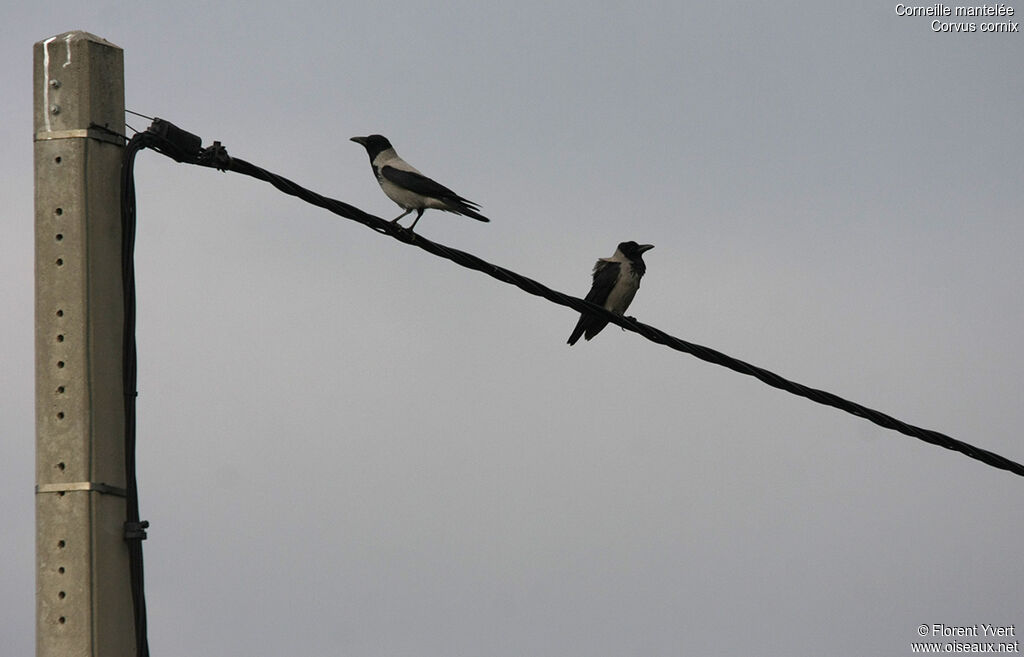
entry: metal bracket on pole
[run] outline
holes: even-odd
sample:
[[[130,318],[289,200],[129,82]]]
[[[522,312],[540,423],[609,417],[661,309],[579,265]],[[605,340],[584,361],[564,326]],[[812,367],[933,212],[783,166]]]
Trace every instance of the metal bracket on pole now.
[[[88,128],[84,129],[77,129],[53,131],[44,131],[35,133],[34,138],[36,142],[49,140],[77,138],[89,138],[114,144],[120,146],[124,146],[126,142],[124,137],[109,131],[102,130],[95,128]]]
[[[125,488],[113,486],[104,483],[88,482],[69,482],[71,483],[49,484],[40,484],[36,486],[36,493],[64,493],[74,491],[90,491],[122,497],[127,497],[127,492]]]

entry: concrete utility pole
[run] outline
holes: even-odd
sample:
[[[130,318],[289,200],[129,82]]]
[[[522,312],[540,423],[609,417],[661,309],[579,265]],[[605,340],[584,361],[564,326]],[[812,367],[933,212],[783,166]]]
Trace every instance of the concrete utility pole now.
[[[120,167],[124,141],[101,128],[124,134],[123,50],[89,33],[74,31],[37,42],[34,47],[36,418],[37,657],[92,656],[115,657],[132,655],[135,645],[128,551],[123,527],[126,516],[122,370],[123,298],[121,275]]]

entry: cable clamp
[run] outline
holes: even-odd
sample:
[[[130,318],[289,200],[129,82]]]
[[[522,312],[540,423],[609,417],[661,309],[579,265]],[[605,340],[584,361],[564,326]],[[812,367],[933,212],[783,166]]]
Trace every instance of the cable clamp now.
[[[125,540],[144,540],[147,538],[147,534],[145,530],[149,527],[149,521],[126,521],[124,524],[124,536]]]
[[[182,163],[196,163],[203,145],[200,137],[184,130],[165,120],[156,118],[145,132],[151,137],[150,147]]]
[[[214,141],[212,145],[207,147],[202,150],[196,163],[215,168],[223,172],[227,170],[231,162],[231,158],[228,154],[226,148],[218,141]]]

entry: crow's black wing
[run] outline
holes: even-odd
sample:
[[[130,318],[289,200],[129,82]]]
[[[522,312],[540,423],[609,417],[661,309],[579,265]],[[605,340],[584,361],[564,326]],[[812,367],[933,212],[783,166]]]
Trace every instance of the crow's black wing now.
[[[618,279],[621,267],[620,263],[603,259],[596,262],[593,272],[593,285],[584,300],[603,307]],[[607,320],[597,316],[583,313],[580,318],[567,343],[573,346],[582,335],[589,340],[598,334],[607,324]]]
[[[455,192],[431,179],[417,172],[401,170],[391,166],[383,166],[380,171],[381,175],[386,179],[403,188],[423,196],[440,199],[459,198]]]
[[[440,200],[447,206],[446,210],[471,217],[480,221],[489,222],[488,218],[478,213],[479,205],[457,194],[452,190],[417,172],[403,170],[390,166],[384,166],[380,171],[381,176],[391,182],[403,188],[422,196]]]

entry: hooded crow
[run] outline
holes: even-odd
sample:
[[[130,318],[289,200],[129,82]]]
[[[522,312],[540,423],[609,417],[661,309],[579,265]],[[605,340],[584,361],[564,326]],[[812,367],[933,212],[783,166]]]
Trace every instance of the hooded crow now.
[[[617,315],[623,315],[630,304],[640,285],[640,280],[647,269],[641,255],[647,251],[654,248],[653,245],[640,245],[633,241],[619,243],[616,251],[612,257],[598,259],[593,270],[593,285],[584,300],[601,306]],[[582,335],[588,342],[607,325],[608,321],[595,315],[583,313],[568,340],[568,345],[574,345]]]
[[[406,211],[391,221],[394,223],[414,210],[418,213],[409,230],[412,230],[426,209],[432,208],[467,216],[483,222],[489,222],[488,218],[478,213],[479,205],[460,196],[448,188],[423,175],[416,169],[400,158],[387,138],[376,134],[363,137],[352,137],[351,141],[361,144],[367,151],[373,171],[384,193]]]

